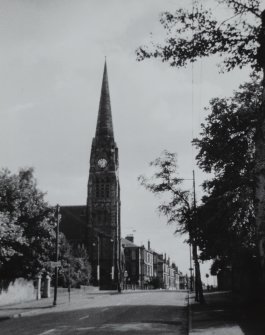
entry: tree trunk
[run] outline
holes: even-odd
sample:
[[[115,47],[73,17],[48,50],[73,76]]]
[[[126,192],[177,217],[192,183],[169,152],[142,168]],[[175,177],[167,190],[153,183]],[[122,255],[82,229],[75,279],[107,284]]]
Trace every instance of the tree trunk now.
[[[201,304],[205,303],[202,286],[200,270],[200,265],[199,265],[197,249],[196,237],[196,233],[198,225],[198,221],[196,201],[195,179],[195,172],[193,169],[193,203],[195,215],[193,218],[194,222],[192,224],[190,234],[192,242],[192,247],[193,257],[195,269],[195,300],[201,303]]]
[[[256,135],[255,148],[255,216],[256,222],[257,244],[259,253],[261,268],[261,277],[263,292],[263,298],[265,298],[265,230],[265,10],[262,13],[262,28],[260,33],[259,38],[260,47],[258,51],[258,62],[261,67],[263,71],[263,79],[262,83],[263,87],[262,98],[262,104],[259,112],[258,119]]]
[[[117,259],[117,289],[118,293],[121,293],[121,274],[120,263]]]
[[[193,241],[192,245],[193,257],[195,269],[195,301],[199,302],[202,304],[206,303],[205,302],[205,301],[203,293],[201,278],[199,260],[198,262],[197,246],[195,242]]]

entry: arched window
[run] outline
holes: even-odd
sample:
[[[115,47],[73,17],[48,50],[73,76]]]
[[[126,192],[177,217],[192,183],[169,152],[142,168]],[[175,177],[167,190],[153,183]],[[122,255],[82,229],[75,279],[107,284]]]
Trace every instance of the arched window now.
[[[96,198],[100,198],[102,199],[111,197],[110,196],[110,183],[109,178],[105,177],[107,178],[97,178],[95,181],[95,193]]]

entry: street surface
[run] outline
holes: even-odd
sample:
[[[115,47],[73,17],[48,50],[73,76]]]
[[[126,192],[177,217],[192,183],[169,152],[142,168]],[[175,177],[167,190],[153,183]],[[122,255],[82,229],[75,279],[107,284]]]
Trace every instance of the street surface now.
[[[187,301],[185,292],[168,291],[143,291],[141,292],[125,292],[121,294],[88,294],[84,293],[79,303],[77,300],[71,304],[58,306],[52,309],[45,309],[36,315],[25,316],[0,322],[0,335],[41,335],[78,334],[82,335],[87,334],[164,334],[185,335],[188,333],[187,327],[188,323]]]

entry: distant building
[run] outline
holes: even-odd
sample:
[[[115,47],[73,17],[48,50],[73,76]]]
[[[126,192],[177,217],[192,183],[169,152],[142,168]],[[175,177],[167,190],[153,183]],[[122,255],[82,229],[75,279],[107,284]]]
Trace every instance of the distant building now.
[[[188,276],[181,273],[179,273],[179,289],[182,290],[188,289],[189,283],[189,281]]]
[[[179,276],[180,276],[178,268],[175,264],[176,263],[172,263],[172,267],[174,270],[174,288],[177,290],[181,289],[180,288],[179,280]]]
[[[134,239],[132,235],[128,235],[125,239],[123,237],[121,240],[122,245],[124,249],[125,259],[125,269],[127,272],[128,276],[126,280],[127,285],[133,285],[131,286],[144,289],[149,287],[151,282],[153,278],[153,252],[150,247],[150,242],[148,242],[148,246],[147,250],[144,246],[138,246],[134,243]]]
[[[141,287],[146,288],[149,286],[153,278],[153,252],[150,247],[150,241],[148,241],[148,245],[147,249],[143,246],[141,246],[141,254],[140,252],[141,258],[141,266],[142,268],[140,280],[141,284]]]
[[[169,288],[172,289],[176,289],[175,282],[176,282],[175,279],[175,275],[176,271],[175,270],[170,264],[170,261],[169,263]]]
[[[185,278],[182,275],[178,270],[178,268],[174,263],[170,264],[170,258],[166,259],[166,255],[160,254],[151,249],[149,240],[147,248],[143,245],[139,246],[135,244],[133,234],[121,239],[121,242],[124,249],[125,260],[126,282],[126,288],[139,288],[143,289],[152,288],[159,288],[177,290],[186,288]]]
[[[125,284],[129,284],[135,286],[135,287],[139,287],[141,286],[140,281],[142,268],[141,267],[141,248],[138,246],[134,244],[134,240],[133,236],[127,236],[126,239],[122,238],[121,239],[121,243],[124,250],[125,259],[125,263],[124,270],[127,271],[127,276],[124,280]]]

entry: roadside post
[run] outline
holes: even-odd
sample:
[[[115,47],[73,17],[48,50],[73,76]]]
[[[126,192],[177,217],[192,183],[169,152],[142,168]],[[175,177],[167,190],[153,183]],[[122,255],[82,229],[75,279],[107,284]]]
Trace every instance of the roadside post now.
[[[36,299],[37,300],[41,299],[41,281],[42,275],[39,273],[36,278],[37,284]]]
[[[71,300],[71,266],[69,262],[68,267],[68,294],[69,304]]]
[[[125,288],[127,291],[127,283],[128,273],[126,269],[124,273],[125,283]]]

